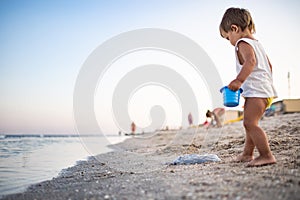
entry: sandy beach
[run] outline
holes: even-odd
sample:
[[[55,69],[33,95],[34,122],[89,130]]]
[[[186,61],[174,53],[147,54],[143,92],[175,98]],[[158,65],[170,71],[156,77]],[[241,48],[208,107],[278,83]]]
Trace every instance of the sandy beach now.
[[[112,146],[114,151],[92,157],[87,161],[83,161],[74,166],[62,171],[58,177],[29,187],[25,192],[6,196],[2,199],[108,199],[300,199],[300,138],[300,113],[295,113],[263,118],[260,123],[261,127],[265,130],[268,136],[271,149],[277,160],[277,164],[261,167],[247,168],[245,164],[232,162],[233,158],[242,151],[244,142],[244,130],[241,121],[223,127],[206,129],[202,127],[176,131],[162,131],[137,137],[130,137],[123,142]],[[190,165],[167,165],[179,156],[192,153],[203,154],[209,153],[218,155],[221,161]]]

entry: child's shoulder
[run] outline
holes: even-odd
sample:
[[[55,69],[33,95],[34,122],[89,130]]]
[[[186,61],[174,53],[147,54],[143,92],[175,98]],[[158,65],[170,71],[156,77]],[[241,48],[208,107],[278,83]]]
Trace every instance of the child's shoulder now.
[[[255,44],[259,43],[257,39],[247,38],[241,38],[237,41],[236,45],[237,45],[242,42],[248,43],[251,44]]]
[[[240,48],[244,48],[249,47],[249,45],[254,49],[256,49],[257,46],[261,46],[261,45],[258,40],[249,38],[242,38],[237,41],[235,47],[237,52]]]

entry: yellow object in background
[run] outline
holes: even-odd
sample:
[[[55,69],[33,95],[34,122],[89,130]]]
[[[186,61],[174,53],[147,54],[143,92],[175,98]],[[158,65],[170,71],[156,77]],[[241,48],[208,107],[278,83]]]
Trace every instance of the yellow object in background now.
[[[238,118],[226,121],[224,124],[228,124],[240,121],[243,119],[243,115],[239,116]]]

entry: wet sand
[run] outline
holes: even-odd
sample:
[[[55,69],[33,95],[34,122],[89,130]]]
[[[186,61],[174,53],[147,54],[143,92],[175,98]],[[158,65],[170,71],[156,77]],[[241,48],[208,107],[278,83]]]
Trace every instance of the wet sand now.
[[[260,123],[261,127],[265,130],[268,136],[271,149],[277,160],[277,164],[268,166],[251,168],[245,167],[245,163],[235,163],[231,161],[238,154],[242,152],[244,141],[244,130],[241,122],[227,125],[222,128],[204,128],[175,131],[162,131],[137,137],[131,137],[122,143],[111,146],[115,151],[93,157],[86,161],[79,162],[76,166],[66,169],[56,178],[29,187],[25,192],[4,197],[4,199],[106,199],[299,199],[300,195],[300,113],[296,113],[263,118]],[[208,153],[216,154],[221,158],[221,162],[214,162],[191,165],[171,165],[165,164],[173,161],[177,156],[191,153],[203,154]],[[256,150],[255,155],[258,155]]]

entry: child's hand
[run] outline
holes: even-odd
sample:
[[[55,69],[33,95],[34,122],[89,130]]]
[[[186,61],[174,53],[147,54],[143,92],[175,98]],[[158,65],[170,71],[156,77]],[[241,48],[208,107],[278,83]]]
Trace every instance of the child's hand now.
[[[236,91],[241,87],[242,83],[242,82],[237,79],[235,79],[232,81],[231,82],[228,86],[228,88],[234,91]]]

